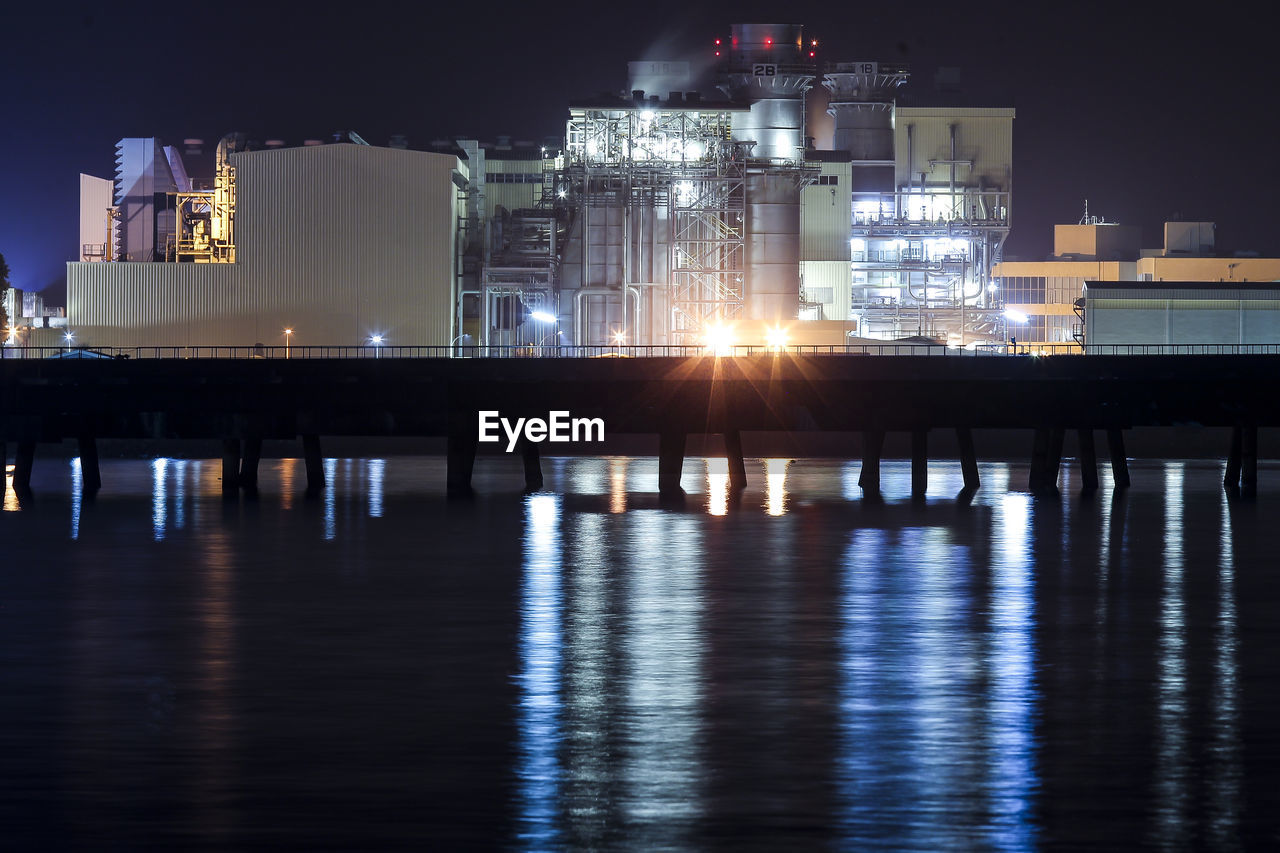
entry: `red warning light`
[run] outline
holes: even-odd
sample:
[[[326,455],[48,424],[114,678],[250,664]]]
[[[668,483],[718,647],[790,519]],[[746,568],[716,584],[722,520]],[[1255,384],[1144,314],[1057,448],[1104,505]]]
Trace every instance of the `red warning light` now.
[[[765,43],[766,46],[771,46],[773,42],[772,38],[766,38]]]
[[[736,37],[732,39],[732,45],[736,47],[738,44],[738,40]]]
[[[721,44],[721,39],[718,39],[718,37],[715,41],[715,45],[718,46],[722,45]]]
[[[718,57],[722,54],[721,53],[720,51],[716,51],[715,54],[716,57]]]
[[[809,57],[811,58],[815,57],[815,53],[814,51],[810,51],[809,53]]]

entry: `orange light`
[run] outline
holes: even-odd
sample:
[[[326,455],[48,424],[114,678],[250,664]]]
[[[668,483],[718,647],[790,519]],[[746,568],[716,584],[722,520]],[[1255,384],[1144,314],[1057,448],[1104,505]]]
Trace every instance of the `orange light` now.
[[[812,46],[816,47],[817,43],[818,43],[816,39],[813,39],[811,42],[811,46]]]

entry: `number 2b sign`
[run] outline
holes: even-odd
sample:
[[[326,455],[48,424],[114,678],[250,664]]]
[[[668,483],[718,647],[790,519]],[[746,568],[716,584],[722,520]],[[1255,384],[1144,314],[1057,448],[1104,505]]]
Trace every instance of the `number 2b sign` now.
[[[776,76],[776,64],[757,63],[753,65],[753,75],[757,77],[771,77]]]

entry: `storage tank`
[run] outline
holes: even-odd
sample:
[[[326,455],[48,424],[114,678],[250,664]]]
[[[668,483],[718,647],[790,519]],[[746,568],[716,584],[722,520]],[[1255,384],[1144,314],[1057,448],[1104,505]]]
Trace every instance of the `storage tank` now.
[[[894,159],[894,124],[895,90],[905,82],[909,72],[907,66],[873,61],[839,62],[830,66],[822,82],[831,93],[827,112],[835,119],[833,145],[835,149],[848,151],[855,161],[889,161]]]
[[[765,172],[748,174],[746,182],[747,277],[745,283],[744,306],[747,318],[772,323],[785,323],[797,317],[799,304],[800,189],[794,175]]]
[[[805,129],[804,121],[805,93],[812,85],[815,75],[815,65],[804,42],[802,25],[793,24],[735,24],[731,26],[729,48],[722,70],[720,88],[731,100],[751,104],[749,113],[734,114],[731,131],[733,140],[739,142],[754,141],[752,156],[756,158],[798,160],[803,158]]]

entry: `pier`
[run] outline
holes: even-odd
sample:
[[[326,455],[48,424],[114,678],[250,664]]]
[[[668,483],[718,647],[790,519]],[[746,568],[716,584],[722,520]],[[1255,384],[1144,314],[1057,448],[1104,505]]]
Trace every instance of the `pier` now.
[[[1056,494],[1066,434],[1074,430],[1085,491],[1098,488],[1096,437],[1101,436],[1117,489],[1129,484],[1124,432],[1132,427],[1190,426],[1230,428],[1224,485],[1247,496],[1256,493],[1258,428],[1280,426],[1280,397],[1275,392],[1280,355],[921,356],[842,353],[756,352],[724,358],[706,354],[595,358],[481,357],[343,357],[342,353],[288,358],[237,357],[231,352],[206,357],[6,358],[0,365],[0,441],[14,448],[14,488],[28,491],[38,443],[78,440],[85,490],[100,488],[97,441],[112,439],[214,440],[221,442],[224,491],[254,490],[263,440],[300,441],[310,491],[323,490],[322,437],[446,437],[449,493],[468,494],[476,461],[479,411],[496,411],[508,418],[545,418],[553,410],[603,420],[607,434],[651,434],[659,460],[659,492],[677,496],[688,435],[723,435],[732,488],[746,486],[742,436],[753,431],[860,433],[848,456],[862,458],[861,488],[876,494],[886,433],[910,435],[913,495],[926,493],[930,435],[953,435],[967,491],[980,488],[973,433],[983,429],[1024,430],[1030,462],[1029,489]],[[529,489],[542,488],[541,443],[521,439],[518,448]]]

